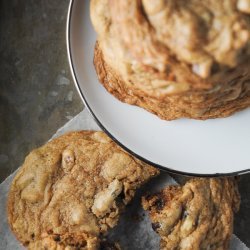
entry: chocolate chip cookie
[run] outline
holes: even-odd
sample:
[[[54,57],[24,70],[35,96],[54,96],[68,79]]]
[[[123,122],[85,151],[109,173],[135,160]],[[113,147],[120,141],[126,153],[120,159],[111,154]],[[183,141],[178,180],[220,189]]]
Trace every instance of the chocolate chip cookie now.
[[[224,250],[228,249],[231,236],[232,235],[234,214],[239,209],[240,199],[236,180],[232,178],[194,178],[187,182],[183,187],[179,186],[169,186],[157,194],[147,196],[143,198],[142,202],[144,209],[148,211],[152,224],[152,228],[160,235],[161,239],[160,248],[166,250],[201,250],[205,249],[216,250]]]
[[[24,246],[30,249],[98,249],[100,242],[100,238],[110,228],[114,227],[118,221],[119,215],[125,206],[133,197],[137,188],[152,177],[158,174],[158,170],[132,157],[125,152],[102,132],[88,131],[80,131],[66,134],[49,142],[43,146],[32,151],[26,158],[24,163],[13,180],[9,194],[8,203],[8,218],[11,229]]]

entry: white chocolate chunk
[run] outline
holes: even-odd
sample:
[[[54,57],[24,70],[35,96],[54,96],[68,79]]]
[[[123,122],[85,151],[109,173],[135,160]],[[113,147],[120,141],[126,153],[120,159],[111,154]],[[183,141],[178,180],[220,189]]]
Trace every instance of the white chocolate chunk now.
[[[108,188],[96,194],[93,206],[92,205],[92,209],[93,213],[99,217],[104,215],[108,213],[109,212],[111,207],[114,205],[114,201],[121,192],[122,190],[122,183],[115,179],[114,181],[109,184]]]
[[[250,14],[250,0],[238,0],[237,5],[237,9],[245,13]]]

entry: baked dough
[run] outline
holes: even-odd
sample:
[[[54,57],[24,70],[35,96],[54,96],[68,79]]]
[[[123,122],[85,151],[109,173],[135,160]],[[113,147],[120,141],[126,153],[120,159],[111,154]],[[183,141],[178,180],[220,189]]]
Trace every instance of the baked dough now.
[[[198,1],[172,0],[168,1],[158,0],[131,0],[127,1],[119,0],[91,0],[91,19],[98,36],[98,40],[95,50],[94,63],[99,80],[109,92],[124,102],[142,107],[164,119],[170,120],[182,117],[201,119],[224,117],[250,106],[250,73],[249,69],[250,61],[250,0],[228,0],[222,1],[212,0]]]
[[[149,179],[160,172],[156,169],[139,161],[126,153],[102,132],[88,131],[80,131],[66,134],[49,142],[43,146],[31,152],[26,158],[24,163],[13,180],[9,194],[8,203],[8,220],[12,230],[21,243],[29,249],[63,249],[67,250],[84,249],[91,250],[98,249],[100,242],[100,236],[106,233],[108,229],[115,226],[121,213],[125,206],[133,197],[137,188]]]
[[[142,201],[144,209],[148,211],[152,224],[152,228],[160,235],[161,239],[160,248],[163,250],[203,250],[207,249],[214,250],[228,250],[230,240],[233,230],[233,225],[234,213],[239,210],[240,200],[237,183],[234,178],[194,178],[187,182],[183,187],[179,186],[171,186],[167,187],[157,194],[145,196]]]

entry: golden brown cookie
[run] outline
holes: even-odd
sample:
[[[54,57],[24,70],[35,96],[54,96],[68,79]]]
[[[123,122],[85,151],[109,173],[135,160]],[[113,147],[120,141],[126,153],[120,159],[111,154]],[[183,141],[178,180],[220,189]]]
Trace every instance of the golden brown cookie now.
[[[73,239],[73,241],[68,234],[66,237],[66,241],[61,240],[60,236],[58,235],[53,235],[55,236],[50,236],[43,238],[43,239],[32,242],[29,245],[29,249],[36,250],[72,250],[79,249],[94,250],[98,249],[103,250],[121,250],[120,245],[116,243],[109,242],[105,240],[99,241],[101,240],[96,237],[89,237],[86,235],[84,235],[86,242],[81,242],[82,238],[80,238],[79,243],[77,243],[77,239],[75,235],[72,235]]]
[[[9,194],[8,203],[8,219],[12,230],[21,243],[30,249],[99,249],[99,237],[116,225],[120,213],[124,207],[132,198],[137,188],[150,178],[158,174],[158,170],[139,161],[126,153],[102,132],[86,131],[80,131],[66,134],[51,141],[39,148],[32,151],[26,158],[24,163],[13,180]]]
[[[91,0],[91,19],[98,36],[98,40],[95,50],[94,63],[99,80],[109,92],[124,102],[142,107],[164,119],[170,120],[182,117],[201,119],[224,117],[250,106],[250,73],[249,69],[250,59],[250,10],[247,0],[228,0],[224,1],[208,0],[200,2],[195,0],[189,1],[164,1],[158,0],[154,1],[142,0],[131,1],[113,0]]]
[[[152,224],[152,228],[160,235],[161,239],[160,248],[166,250],[170,250],[174,249],[179,250],[201,250],[205,249],[218,250],[228,250],[230,240],[233,230],[233,225],[234,213],[238,211],[240,203],[240,198],[237,183],[234,178],[194,178],[187,182],[183,187],[179,186],[170,186],[156,194],[143,197],[142,204],[144,209],[148,211]]]

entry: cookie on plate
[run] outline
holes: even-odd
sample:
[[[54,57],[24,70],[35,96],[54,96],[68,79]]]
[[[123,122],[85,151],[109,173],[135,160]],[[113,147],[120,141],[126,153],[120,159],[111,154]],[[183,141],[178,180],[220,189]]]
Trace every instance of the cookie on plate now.
[[[43,146],[32,151],[26,158],[24,163],[13,180],[8,197],[8,220],[12,230],[21,243],[30,249],[97,249],[100,243],[100,236],[116,225],[120,214],[124,207],[133,197],[137,188],[152,177],[158,174],[158,170],[132,157],[125,152],[102,132],[88,131],[80,131],[66,134],[49,142]]]
[[[91,19],[98,36],[95,49],[94,62],[99,80],[109,92],[122,101],[131,104],[139,106],[157,115],[163,119],[170,120],[185,117],[197,119],[203,119],[225,117],[250,106],[250,73],[249,69],[250,57],[250,9],[248,0],[207,0],[199,1],[195,0],[183,1],[170,0],[166,1],[157,0],[153,1],[149,0],[91,0]]]
[[[183,187],[179,186],[168,186],[160,192],[156,194],[143,197],[142,202],[143,208],[148,211],[152,224],[152,228],[160,235],[161,239],[160,248],[166,250],[174,249],[187,250],[198,250],[202,249],[219,250],[224,250],[228,249],[230,240],[233,230],[234,213],[238,211],[240,203],[240,198],[237,183],[234,178],[194,178],[187,182]]]

